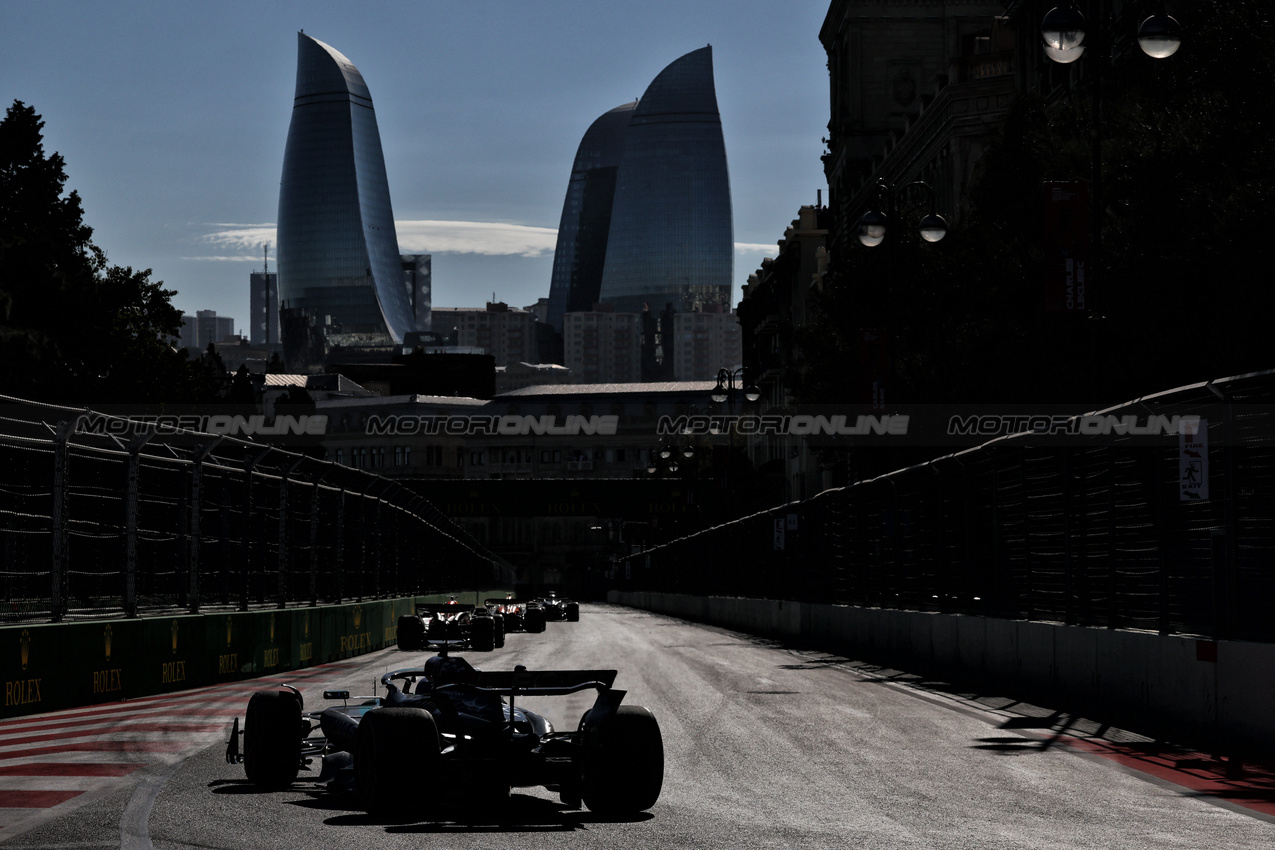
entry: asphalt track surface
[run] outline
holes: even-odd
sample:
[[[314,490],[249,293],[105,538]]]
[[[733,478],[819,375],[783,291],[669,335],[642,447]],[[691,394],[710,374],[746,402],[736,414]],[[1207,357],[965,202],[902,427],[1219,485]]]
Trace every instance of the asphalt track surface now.
[[[301,781],[286,791],[260,792],[245,783],[242,768],[224,761],[225,731],[261,681],[106,707],[129,710],[95,731],[81,728],[94,712],[64,712],[0,724],[0,846],[19,848],[295,848],[299,847],[454,848],[1028,848],[1270,848],[1275,846],[1275,778],[1251,767],[1243,780],[1228,780],[1208,758],[1151,747],[1142,739],[1030,706],[945,692],[849,659],[791,648],[730,631],[615,606],[585,605],[579,623],[551,623],[542,635],[513,634],[500,651],[466,656],[480,668],[617,668],[627,703],[646,705],[659,719],[667,758],[663,794],[651,812],[617,821],[566,807],[544,789],[515,789],[506,808],[464,809],[427,803],[393,817],[367,816],[350,797]],[[421,663],[425,655],[387,650],[293,676],[311,709],[323,705],[322,689],[342,686],[366,695],[382,671]],[[561,728],[572,728],[592,700],[589,694],[527,701]]]

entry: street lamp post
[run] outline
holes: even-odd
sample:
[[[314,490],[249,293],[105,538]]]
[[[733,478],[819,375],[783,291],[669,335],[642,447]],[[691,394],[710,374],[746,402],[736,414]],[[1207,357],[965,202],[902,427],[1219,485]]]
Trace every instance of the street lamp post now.
[[[734,370],[723,368],[719,369],[716,385],[710,395],[712,401],[717,404],[728,402],[733,403],[737,389],[742,391],[747,401],[756,403],[761,397],[761,390],[754,384],[744,385],[745,378],[744,369],[741,367]],[[735,381],[738,376],[739,384],[738,389]]]
[[[936,195],[932,187],[924,181],[913,181],[902,184],[891,184],[883,180],[877,180],[872,205],[858,221],[858,238],[865,247],[874,248],[886,241],[887,232],[893,223],[924,208],[929,210],[919,221],[918,232],[926,243],[937,243],[947,235],[947,222],[937,211]],[[888,244],[887,251],[885,342],[887,347],[886,388],[892,393],[895,376],[895,328],[893,280],[894,274],[894,249]],[[872,393],[874,406],[885,406],[885,391],[878,387]]]
[[[718,405],[726,404],[729,409],[734,410],[737,392],[742,392],[745,400],[751,404],[758,402],[762,396],[761,390],[753,383],[747,383],[743,366],[736,369],[720,368],[717,377],[715,386],[710,394],[711,401]],[[727,451],[725,473],[725,483],[728,490],[731,486],[730,471],[734,462],[733,447],[735,426],[735,422],[726,422],[727,438]]]
[[[1067,65],[1079,60],[1091,45],[1097,60],[1092,63],[1091,102],[1091,161],[1089,226],[1091,249],[1086,271],[1086,289],[1097,294],[1099,308],[1106,301],[1105,311],[1110,314],[1111,298],[1095,284],[1101,281],[1103,177],[1102,159],[1103,131],[1101,116],[1101,100],[1104,68],[1113,59],[1104,26],[1108,15],[1105,0],[1088,0],[1090,22],[1073,1],[1054,7],[1044,17],[1041,24],[1042,46],[1047,57],[1054,62]],[[1181,43],[1180,27],[1176,19],[1168,15],[1160,2],[1157,11],[1142,20],[1137,31],[1138,47],[1153,59],[1164,59],[1176,53]],[[1090,335],[1090,360],[1095,361],[1092,325]],[[1103,315],[1095,314],[1089,318],[1102,319]]]

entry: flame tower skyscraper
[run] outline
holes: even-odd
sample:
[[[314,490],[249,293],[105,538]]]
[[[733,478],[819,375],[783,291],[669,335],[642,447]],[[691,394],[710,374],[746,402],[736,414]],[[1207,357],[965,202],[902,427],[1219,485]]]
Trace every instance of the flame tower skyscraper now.
[[[281,306],[304,310],[332,341],[358,345],[401,343],[406,332],[413,329],[413,311],[403,274],[379,133],[370,93],[359,70],[339,51],[300,32],[295,97],[285,151],[278,212],[278,284]]]
[[[730,310],[733,272],[733,224],[727,160],[713,77],[711,45],[676,59],[655,77],[638,103],[622,105],[599,117],[587,130],[577,153],[561,219],[549,299],[549,322],[561,331],[563,312],[591,309],[592,301],[610,303],[617,312],[662,311],[668,304],[678,313],[709,307]]]

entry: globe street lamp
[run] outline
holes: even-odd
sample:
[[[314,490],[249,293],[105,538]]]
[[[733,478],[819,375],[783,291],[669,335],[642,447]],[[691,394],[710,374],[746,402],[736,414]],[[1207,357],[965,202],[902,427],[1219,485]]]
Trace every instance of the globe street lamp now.
[[[710,398],[714,403],[719,404],[729,401],[733,402],[737,387],[735,379],[739,377],[739,383],[746,400],[750,402],[757,402],[762,396],[761,390],[754,384],[744,385],[744,371],[742,367],[734,370],[723,368],[719,369],[716,385],[710,394]]]
[[[863,215],[858,222],[860,242],[868,247],[874,247],[884,242],[889,221],[898,215],[899,198],[905,198],[916,189],[922,190],[926,200],[909,208],[914,210],[927,203],[930,211],[920,221],[918,229],[925,242],[934,243],[941,241],[947,233],[946,220],[936,212],[935,192],[930,185],[922,181],[915,181],[897,186],[878,179],[875,189],[873,204]]]
[[[1079,59],[1084,54],[1087,29],[1085,15],[1072,3],[1051,8],[1043,18],[1041,28],[1044,51],[1051,60],[1063,64],[1069,64]],[[1176,20],[1161,9],[1143,19],[1137,31],[1137,38],[1140,48],[1150,57],[1160,59],[1173,55],[1181,45],[1180,26]],[[1090,6],[1094,14],[1096,28],[1100,25],[1103,11],[1101,0],[1091,0]],[[1098,41],[1096,29],[1092,41]]]

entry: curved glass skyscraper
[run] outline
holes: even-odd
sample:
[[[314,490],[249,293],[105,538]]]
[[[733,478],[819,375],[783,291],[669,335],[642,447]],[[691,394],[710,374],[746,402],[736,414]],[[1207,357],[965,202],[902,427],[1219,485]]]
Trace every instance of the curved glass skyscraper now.
[[[615,108],[599,117],[587,130],[577,150],[558,231],[550,289],[547,322],[561,333],[564,312],[590,311],[598,299],[608,243],[617,173],[623,155],[625,135],[636,101]]]
[[[278,288],[282,306],[304,309],[334,342],[367,345],[401,343],[405,332],[413,329],[413,317],[399,252],[379,134],[370,93],[358,69],[340,51],[299,32],[296,91],[284,158],[278,214]]]
[[[657,313],[669,305],[679,313],[705,306],[730,307],[733,268],[733,224],[726,153],[714,86],[711,45],[674,60],[653,80],[633,111],[625,134],[623,156],[617,174],[605,262],[598,300],[612,304],[617,312],[641,312],[644,306]]]

